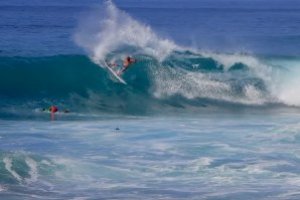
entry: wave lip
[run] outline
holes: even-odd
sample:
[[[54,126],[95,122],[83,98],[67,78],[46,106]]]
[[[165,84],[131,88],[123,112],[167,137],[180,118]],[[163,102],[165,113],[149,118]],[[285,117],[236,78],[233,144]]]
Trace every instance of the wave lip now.
[[[76,43],[87,51],[89,56],[94,62],[99,64],[105,60],[107,55],[113,52],[126,48],[127,50],[134,47],[134,51],[128,52],[133,53],[142,52],[148,55],[154,56],[156,59],[162,60],[178,47],[170,40],[161,38],[148,26],[137,21],[125,12],[120,10],[110,1],[106,1],[103,8],[97,11],[97,13],[93,13],[82,21],[75,36]],[[94,21],[95,18],[99,20]]]

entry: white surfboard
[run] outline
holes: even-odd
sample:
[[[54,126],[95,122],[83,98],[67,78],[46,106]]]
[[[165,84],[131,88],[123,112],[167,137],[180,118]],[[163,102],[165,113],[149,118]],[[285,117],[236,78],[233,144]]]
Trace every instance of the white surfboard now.
[[[127,85],[127,84],[121,76],[120,76],[110,67],[109,66],[106,62],[104,62],[106,67],[117,80],[122,83],[126,85]]]

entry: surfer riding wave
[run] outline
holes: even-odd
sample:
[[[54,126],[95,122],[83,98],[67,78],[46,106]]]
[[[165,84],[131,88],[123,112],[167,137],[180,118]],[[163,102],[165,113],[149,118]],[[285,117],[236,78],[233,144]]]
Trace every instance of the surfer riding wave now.
[[[136,61],[137,60],[132,57],[128,56],[124,59],[123,63],[123,67],[120,71],[119,70],[117,74],[120,75],[126,71],[132,64],[136,62]]]
[[[136,62],[136,59],[130,56],[128,56],[123,60],[123,64],[121,69],[117,71],[117,75],[119,76],[123,74],[130,66]],[[112,68],[114,68],[118,67],[118,64],[113,62],[114,63],[108,63],[108,66]]]

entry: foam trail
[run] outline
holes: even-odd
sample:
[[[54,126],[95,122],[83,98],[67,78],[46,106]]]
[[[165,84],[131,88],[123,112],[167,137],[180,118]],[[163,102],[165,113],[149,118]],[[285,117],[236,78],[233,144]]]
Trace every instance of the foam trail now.
[[[9,158],[5,157],[3,160],[3,161],[5,165],[5,169],[6,167],[7,171],[9,171],[13,176],[14,177],[20,182],[22,181],[22,177],[16,172],[12,169],[12,160]]]
[[[135,52],[151,55],[160,60],[163,60],[171,52],[176,48],[176,45],[171,41],[167,39],[162,39],[153,32],[150,27],[141,23],[134,19],[125,12],[120,10],[110,1],[106,1],[104,8],[97,13],[85,18],[79,27],[77,32],[75,35],[75,39],[76,43],[87,51],[91,59],[96,63],[101,63],[109,53],[128,47],[133,47]],[[128,50],[123,53],[127,54]]]
[[[30,175],[30,179],[28,179],[28,182],[33,182],[37,180],[38,176],[37,163],[32,159],[28,157],[26,157],[25,161],[27,165],[28,165],[30,169],[29,173]]]

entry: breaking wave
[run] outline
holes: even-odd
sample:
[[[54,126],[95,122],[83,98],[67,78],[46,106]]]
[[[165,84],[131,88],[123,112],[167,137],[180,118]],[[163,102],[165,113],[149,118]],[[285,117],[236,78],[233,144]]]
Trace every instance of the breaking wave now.
[[[67,105],[70,109],[108,112],[143,113],[151,111],[161,111],[167,109],[183,109],[204,107],[211,105],[224,106],[228,105],[251,106],[264,106],[277,104],[291,106],[300,106],[299,83],[298,76],[300,72],[297,68],[300,62],[300,58],[276,57],[260,57],[238,53],[232,54],[211,53],[180,46],[166,38],[162,38],[147,25],[141,23],[116,7],[111,1],[107,1],[101,9],[82,20],[75,35],[76,43],[87,51],[87,55],[60,55],[45,57],[0,57],[0,91],[2,110],[20,104],[26,107],[42,107],[50,104]],[[123,76],[128,85],[119,84],[107,71],[103,65],[104,60],[121,63],[123,58],[129,54],[139,60]]]

